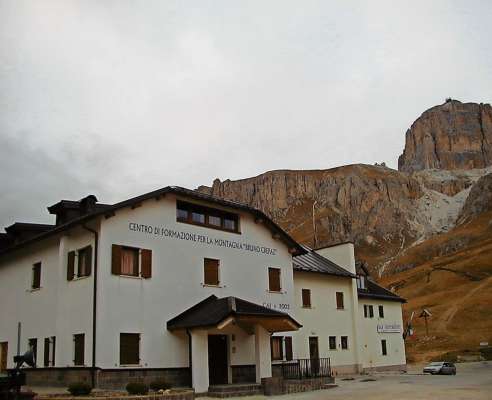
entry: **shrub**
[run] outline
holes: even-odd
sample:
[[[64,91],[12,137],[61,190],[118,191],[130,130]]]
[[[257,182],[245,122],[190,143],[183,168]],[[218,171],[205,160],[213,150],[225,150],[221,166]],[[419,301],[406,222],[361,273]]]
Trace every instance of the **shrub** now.
[[[149,389],[147,385],[143,383],[139,382],[131,382],[126,385],[126,389],[129,394],[134,395],[145,395],[148,393]]]
[[[165,390],[170,388],[170,385],[166,382],[163,380],[157,380],[150,383],[150,388],[154,391]]]
[[[92,389],[90,385],[84,382],[77,382],[70,384],[68,387],[68,391],[74,396],[81,396],[88,395],[91,393]]]

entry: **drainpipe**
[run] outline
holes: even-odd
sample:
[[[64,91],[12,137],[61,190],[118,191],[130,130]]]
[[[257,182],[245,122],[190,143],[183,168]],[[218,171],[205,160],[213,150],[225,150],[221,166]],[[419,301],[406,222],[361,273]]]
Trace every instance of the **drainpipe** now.
[[[189,329],[186,329],[186,331],[189,341],[189,364],[190,382],[190,386],[191,388],[193,384],[192,371],[192,338]]]
[[[90,228],[85,225],[82,225],[84,229],[94,234],[94,267],[93,290],[93,301],[92,324],[92,356],[91,379],[91,383],[93,388],[95,387],[96,379],[96,326],[97,322],[96,318],[97,302],[97,288],[98,266],[98,232]]]

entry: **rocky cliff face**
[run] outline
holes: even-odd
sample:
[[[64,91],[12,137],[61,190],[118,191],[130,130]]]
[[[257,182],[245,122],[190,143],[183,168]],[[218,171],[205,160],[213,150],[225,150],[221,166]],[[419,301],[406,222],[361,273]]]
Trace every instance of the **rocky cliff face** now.
[[[415,121],[407,132],[404,153],[399,157],[398,164],[399,171],[412,172],[427,169],[444,169],[448,170],[465,169],[479,169],[492,165],[492,109],[490,104],[462,103],[455,100],[450,100],[445,103],[427,110]]]
[[[484,176],[478,180],[476,184],[472,187],[464,205],[458,217],[457,224],[462,224],[474,219],[483,213],[492,211],[492,173]]]

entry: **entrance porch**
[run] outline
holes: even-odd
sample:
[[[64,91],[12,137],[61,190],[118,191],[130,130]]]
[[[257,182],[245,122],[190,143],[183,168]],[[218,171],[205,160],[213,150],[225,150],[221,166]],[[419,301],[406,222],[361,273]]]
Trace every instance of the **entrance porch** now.
[[[190,348],[190,367],[192,379],[192,385],[196,393],[208,392],[210,386],[218,386],[233,383],[232,374],[232,359],[239,360],[251,360],[253,353],[256,376],[256,384],[261,384],[263,379],[272,377],[272,369],[270,343],[270,337],[272,333],[298,330],[302,326],[286,313],[274,310],[234,297],[217,298],[216,296],[211,296],[167,322],[167,329],[171,331],[184,330],[188,333]]]

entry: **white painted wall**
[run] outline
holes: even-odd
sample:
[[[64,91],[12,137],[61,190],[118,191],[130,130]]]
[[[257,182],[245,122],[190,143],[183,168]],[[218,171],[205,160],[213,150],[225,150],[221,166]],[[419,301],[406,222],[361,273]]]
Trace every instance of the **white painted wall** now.
[[[14,367],[12,357],[16,354],[17,344],[17,325],[20,321],[22,326],[20,351],[24,353],[28,348],[28,338],[38,338],[37,366],[44,366],[44,339],[56,335],[56,345],[55,360],[56,366],[73,366],[73,334],[84,333],[86,338],[85,349],[85,359],[87,366],[91,363],[92,291],[92,277],[69,282],[66,278],[66,251],[81,248],[91,243],[92,235],[75,229],[70,235],[45,241],[21,250],[0,261],[0,342],[7,341],[9,345],[8,368]],[[41,261],[41,289],[31,291],[32,265]]]
[[[256,224],[252,216],[241,212],[241,235],[177,222],[175,196],[169,195],[160,201],[148,200],[139,208],[118,211],[115,216],[102,222],[100,244],[100,279],[98,305],[98,333],[97,364],[104,368],[119,368],[119,346],[117,338],[120,332],[141,333],[141,367],[188,367],[188,337],[183,333],[171,333],[166,330],[166,322],[190,307],[213,294],[219,297],[234,296],[260,304],[266,303],[278,308],[280,304],[291,305],[293,293],[292,258],[283,242],[272,238],[272,233],[261,224]],[[152,279],[144,279],[115,276],[111,274],[111,244],[118,244],[153,249]],[[136,232],[129,229],[129,223],[144,224],[204,235],[213,240],[222,239],[251,243],[276,249],[276,255],[271,255],[160,236],[155,234]],[[221,287],[203,287],[203,261],[206,257],[219,259]],[[281,267],[282,293],[268,293],[268,267]],[[239,364],[251,363],[250,351],[244,353],[241,348],[234,356],[233,362]],[[249,346],[255,343],[248,338]],[[238,348],[241,336],[237,336]]]
[[[364,368],[402,365],[406,364],[405,349],[404,341],[402,335],[402,330],[398,333],[378,333],[377,324],[394,324],[399,325],[403,330],[401,303],[397,302],[363,298],[359,298],[359,320],[361,344],[361,356]],[[363,305],[373,305],[374,311],[374,318],[364,318]],[[382,356],[381,340],[386,338],[387,344],[387,356]],[[384,318],[379,318],[378,309],[379,304],[384,306]]]
[[[355,268],[355,258],[354,247],[353,243],[344,243],[316,250],[317,253],[330,260],[354,274],[356,273]]]

